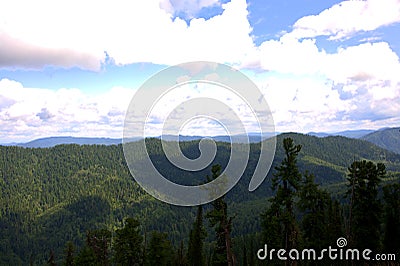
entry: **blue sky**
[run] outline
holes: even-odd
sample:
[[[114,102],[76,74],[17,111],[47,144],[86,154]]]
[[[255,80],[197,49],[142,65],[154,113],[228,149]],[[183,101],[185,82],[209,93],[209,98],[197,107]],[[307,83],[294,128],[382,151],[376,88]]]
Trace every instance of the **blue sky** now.
[[[1,1],[0,9],[0,143],[21,142],[48,136],[81,136],[122,137],[123,125],[126,110],[135,91],[150,77],[166,67],[194,60],[204,60],[227,64],[241,70],[257,85],[264,95],[273,114],[276,130],[304,132],[317,131],[331,132],[355,129],[377,129],[383,127],[400,126],[400,2],[396,0],[338,1],[290,0],[247,1],[243,0],[175,0],[121,1],[116,4],[110,1],[46,1]],[[208,121],[197,121],[196,126],[183,129],[183,134],[221,134],[218,128],[210,128]],[[223,93],[216,92],[216,98],[226,97]],[[257,127],[247,129],[256,132]],[[161,116],[154,120],[163,120]]]

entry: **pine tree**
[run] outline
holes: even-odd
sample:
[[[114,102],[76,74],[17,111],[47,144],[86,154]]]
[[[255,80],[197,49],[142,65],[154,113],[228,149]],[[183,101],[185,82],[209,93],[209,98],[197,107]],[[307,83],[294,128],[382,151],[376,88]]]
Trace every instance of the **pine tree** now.
[[[86,242],[88,246],[92,249],[95,255],[97,262],[98,265],[109,265],[109,251],[111,244],[111,232],[105,229],[100,229],[102,230],[96,230],[88,231],[87,236]]]
[[[242,244],[242,265],[247,266],[245,265],[249,265],[248,261],[247,254],[246,242],[244,238],[243,237]]]
[[[317,250],[321,250],[331,244],[328,238],[328,226],[329,214],[328,210],[331,200],[329,194],[325,191],[320,189],[314,181],[314,175],[306,173],[305,176],[302,187],[299,193],[299,200],[298,205],[303,214],[301,222],[301,229],[303,236],[303,245],[307,248],[313,248]]]
[[[203,210],[201,205],[198,207],[196,219],[190,232],[188,247],[187,257],[189,265],[197,266],[201,266],[205,264],[204,260],[203,247],[203,243],[206,236],[206,232],[203,223]]]
[[[284,248],[284,242],[283,225],[281,222],[281,211],[275,203],[269,207],[265,213],[261,214],[261,223],[263,239],[263,243],[264,243],[271,247],[278,248]]]
[[[183,240],[181,240],[180,245],[176,253],[175,259],[173,264],[177,266],[181,266],[188,265],[187,257],[185,256],[184,249],[184,245]]]
[[[86,243],[82,249],[81,249],[79,253],[76,257],[74,263],[77,266],[93,266],[97,265],[97,260],[94,252]]]
[[[155,231],[153,231],[150,240],[147,253],[146,264],[150,266],[155,265],[164,266],[168,265],[172,265],[174,259],[173,254],[174,254],[173,249],[171,242],[167,239],[167,234]]]
[[[338,237],[342,236],[344,235],[343,220],[343,215],[342,217],[343,209],[341,204],[336,200],[330,200],[329,203],[328,207],[328,211],[327,218],[328,216],[327,224],[327,228],[325,233],[324,234],[326,239],[329,244],[335,243]]]
[[[275,167],[276,172],[272,181],[272,189],[276,191],[276,195],[270,199],[271,204],[267,211],[262,216],[262,226],[265,243],[271,245],[275,248],[284,248],[287,250],[297,247],[299,239],[299,232],[294,213],[294,200],[297,193],[300,188],[301,184],[300,184],[302,176],[297,167],[297,156],[301,149],[301,145],[294,145],[293,139],[289,138],[285,138],[283,141],[285,156],[279,167]]]
[[[385,204],[385,230],[383,242],[385,251],[388,252],[396,252],[400,250],[400,183],[396,183],[398,184],[393,184],[383,187],[384,196]]]
[[[74,253],[75,249],[74,244],[70,241],[68,241],[65,248],[65,260],[64,265],[67,266],[73,266],[74,264]]]
[[[216,245],[212,257],[212,265],[226,265],[230,266],[235,264],[235,260],[232,249],[232,245],[231,238],[230,234],[232,226],[232,217],[228,217],[227,210],[227,206],[223,196],[211,202],[212,209],[208,212],[206,216],[209,220],[211,226],[215,228],[216,238]],[[213,165],[211,170],[212,172],[212,177],[206,177],[209,181],[213,180],[220,176],[221,172],[221,165]]]
[[[253,266],[256,265],[255,250],[254,245],[254,241],[251,237],[250,240],[250,245],[249,249],[250,249],[249,253],[248,264],[249,266]]]
[[[140,222],[135,219],[131,218],[126,218],[124,227],[116,230],[116,234],[113,248],[115,253],[114,256],[115,262],[119,265],[133,265],[142,263],[143,259],[142,256],[143,242],[143,238],[139,231]]]
[[[50,252],[49,258],[47,262],[49,266],[56,266],[55,259],[55,255],[52,249]]]
[[[351,201],[349,223],[349,234],[351,242],[356,248],[367,248],[373,250],[377,250],[379,247],[380,241],[380,228],[382,209],[382,205],[378,197],[378,186],[382,178],[386,175],[385,164],[379,163],[376,165],[370,161],[363,160],[353,162],[349,169],[348,180],[350,184],[347,193]]]

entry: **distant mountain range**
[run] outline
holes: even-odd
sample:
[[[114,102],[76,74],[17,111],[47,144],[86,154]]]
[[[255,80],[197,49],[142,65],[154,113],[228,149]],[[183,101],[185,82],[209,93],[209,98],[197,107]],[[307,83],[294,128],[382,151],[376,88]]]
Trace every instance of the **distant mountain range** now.
[[[55,137],[50,137],[33,140],[29,142],[23,143],[15,143],[1,144],[7,146],[18,146],[28,148],[46,148],[53,147],[57,145],[66,144],[91,145],[117,145],[122,143],[122,138],[110,138],[82,137],[60,136]],[[274,135],[273,133],[268,134],[268,133],[261,135],[257,133],[250,133],[248,136],[250,143],[254,143],[259,142],[270,137]],[[204,136],[189,136],[179,135],[179,141],[189,141],[198,140],[204,138]],[[222,136],[216,136],[208,137],[220,142],[231,142],[231,137],[227,135]],[[236,142],[242,143],[246,142],[246,135],[235,135]],[[172,135],[166,135],[162,137],[165,140],[174,140],[177,138]],[[138,137],[136,138],[132,138],[133,142],[142,138]]]
[[[349,130],[332,133],[318,132],[309,132],[307,135],[323,138],[331,136],[341,136],[349,138],[365,140],[383,148],[400,154],[400,127],[398,128],[383,128],[375,131],[363,129],[361,130]],[[64,136],[62,137],[51,137],[38,139],[25,143],[16,143],[2,144],[6,146],[17,146],[29,148],[47,148],[62,144],[94,145],[117,145],[122,143],[122,138],[102,138],[80,137],[74,137]],[[273,133],[267,133],[262,135],[258,133],[250,133],[248,136],[250,143],[255,143],[266,139],[274,135]],[[179,135],[179,141],[190,141],[202,139],[205,136],[189,136]],[[222,135],[220,136],[214,136],[208,137],[220,142],[231,142],[231,137],[227,135]],[[246,135],[235,135],[236,142],[246,142]],[[166,135],[162,137],[165,140],[175,140],[177,137],[170,135]],[[139,137],[131,139],[134,141],[141,139]],[[275,133],[275,135],[279,135],[279,133]]]
[[[368,134],[375,132],[374,130],[367,130],[363,129],[361,130],[349,130],[332,133],[318,132],[309,132],[308,135],[316,136],[318,137],[337,136],[342,136],[350,138],[354,138],[358,139]]]
[[[20,143],[8,145],[6,146],[18,146],[28,148],[46,148],[53,147],[57,145],[66,144],[91,145],[116,145],[121,143],[121,139],[103,138],[80,137],[59,136],[61,137],[50,137],[37,139],[26,143]]]

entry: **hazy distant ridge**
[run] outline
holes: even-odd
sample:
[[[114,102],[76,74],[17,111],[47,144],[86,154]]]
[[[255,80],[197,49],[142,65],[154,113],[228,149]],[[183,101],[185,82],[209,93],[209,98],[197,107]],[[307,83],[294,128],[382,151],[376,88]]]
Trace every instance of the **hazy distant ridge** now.
[[[2,144],[8,146],[18,146],[28,148],[46,148],[53,147],[57,145],[66,144],[91,145],[117,145],[122,143],[122,138],[114,138],[78,137],[60,136],[58,137],[50,137],[37,139],[26,143],[18,143]],[[259,142],[267,138],[272,136],[274,134],[266,134],[262,136],[259,134],[249,134],[248,138],[250,143]],[[204,138],[204,136],[179,136],[179,141],[189,141],[198,140]],[[209,137],[216,141],[223,142],[231,142],[231,137],[227,136],[217,136]],[[246,135],[236,135],[238,142],[245,142]],[[167,135],[162,138],[165,140],[173,140],[176,138],[171,135]],[[141,138],[134,138],[133,141],[139,140]]]
[[[331,136],[341,136],[349,138],[366,140],[381,147],[400,154],[400,128],[385,128],[374,131],[365,129],[357,130],[347,130],[334,133],[316,132],[309,132],[307,135],[323,138]],[[91,145],[117,145],[123,143],[121,138],[74,137],[66,136],[60,136],[58,137],[50,137],[37,139],[26,143],[16,143],[2,144],[8,146],[19,146],[29,148],[46,148],[53,147],[57,145],[66,144]],[[254,143],[259,142],[273,136],[273,133],[266,133],[262,135],[258,133],[251,133],[247,136],[250,143]],[[179,141],[190,141],[202,139],[205,136],[189,136],[179,135]],[[220,142],[231,142],[231,137],[227,135],[222,135],[220,136],[216,136],[208,137]],[[246,143],[246,135],[235,135],[237,142]],[[167,135],[162,138],[165,140],[174,140],[177,138],[171,135]],[[141,138],[135,138],[132,140],[137,140]],[[275,135],[280,135],[277,131]]]
[[[26,143],[22,143],[15,145],[28,148],[47,148],[62,144],[67,144],[90,145],[117,145],[121,143],[121,139],[103,138],[78,137],[50,137],[46,138],[37,139]]]
[[[308,135],[316,136],[319,137],[338,136],[343,136],[345,137],[358,139],[368,134],[375,132],[374,130],[370,130],[363,129],[359,130],[349,130],[332,133],[318,132],[309,132]]]

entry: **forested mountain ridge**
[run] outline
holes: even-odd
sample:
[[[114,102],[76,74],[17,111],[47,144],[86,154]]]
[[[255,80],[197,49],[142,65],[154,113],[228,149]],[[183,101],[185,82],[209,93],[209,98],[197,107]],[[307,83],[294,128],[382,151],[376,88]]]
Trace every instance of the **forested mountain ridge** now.
[[[126,166],[121,145],[76,145],[72,144],[46,148],[0,147],[0,186],[1,190],[0,207],[0,264],[28,264],[29,260],[40,261],[46,260],[50,249],[54,250],[56,254],[61,254],[66,242],[70,240],[80,247],[88,229],[99,228],[113,229],[120,226],[123,219],[129,216],[139,218],[145,231],[157,230],[167,232],[174,245],[186,239],[195,213],[195,208],[177,207],[162,203],[149,196],[135,183]],[[294,133],[288,133],[277,136],[277,149],[273,168],[283,159],[284,153],[280,144],[285,137],[290,137],[304,148],[299,158],[299,167],[302,172],[307,170],[316,175],[317,182],[324,185],[335,184],[345,181],[347,168],[353,160],[363,159],[384,162],[391,176],[397,179],[400,172],[400,155],[378,147],[366,141],[337,137],[320,138]],[[259,229],[259,214],[267,204],[266,198],[271,197],[270,180],[274,171],[270,171],[269,178],[252,194],[247,189],[252,173],[258,159],[259,144],[251,144],[250,160],[244,175],[237,185],[227,195],[227,200],[231,209],[236,215],[233,235],[253,233]],[[202,182],[209,172],[209,168],[194,174],[185,174],[169,165],[160,150],[160,139],[148,139],[148,143],[151,156],[166,175],[178,182]],[[218,152],[214,163],[226,164],[230,151],[228,143],[218,143]],[[198,154],[198,141],[181,143],[183,151],[191,156]]]
[[[362,137],[362,139],[368,141],[377,145],[383,148],[397,153],[400,154],[400,127],[396,128],[390,128],[379,130],[369,134]]]

